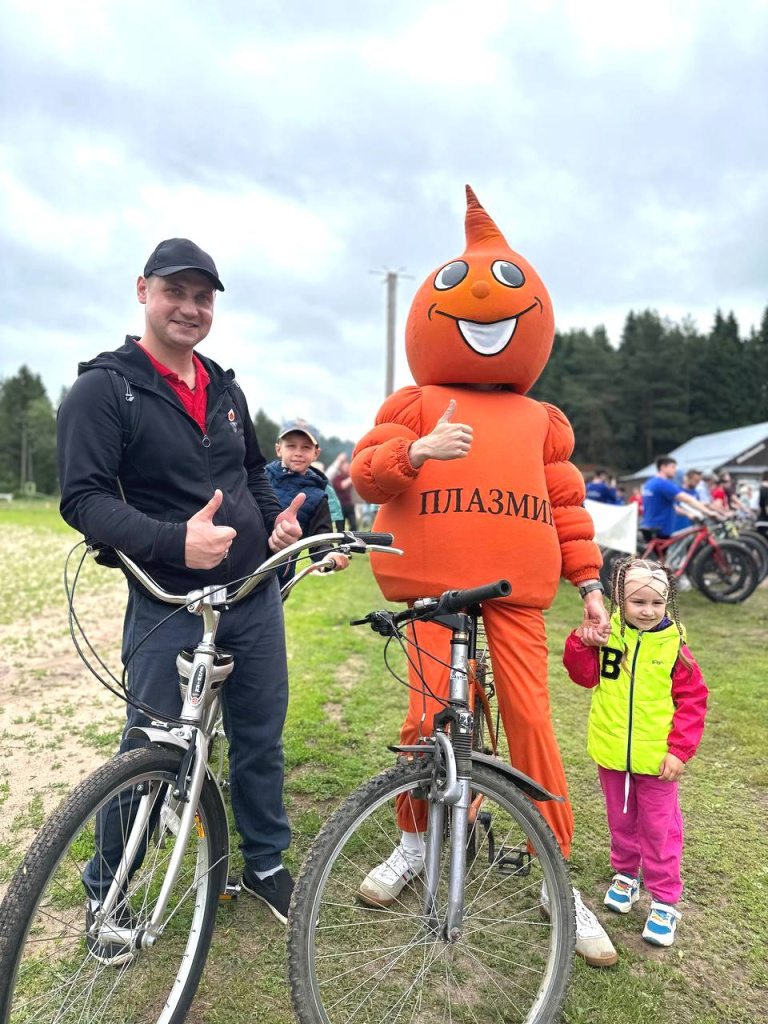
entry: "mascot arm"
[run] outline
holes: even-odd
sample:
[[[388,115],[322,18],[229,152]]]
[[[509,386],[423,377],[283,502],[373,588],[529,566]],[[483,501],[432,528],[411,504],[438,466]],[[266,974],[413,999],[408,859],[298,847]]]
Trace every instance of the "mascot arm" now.
[[[381,505],[406,490],[418,476],[419,471],[413,467],[408,456],[411,444],[421,436],[421,388],[410,386],[400,390],[386,400],[377,414],[376,426],[359,441],[353,454],[351,473],[354,487],[364,500]]]
[[[574,438],[572,428],[563,413],[554,406],[542,403],[549,417],[549,429],[544,448],[545,474],[555,524],[562,554],[562,575],[576,586],[588,579],[598,579],[602,560],[598,546],[594,541],[594,527],[591,517],[583,506],[585,487],[581,473],[569,460],[574,448]]]

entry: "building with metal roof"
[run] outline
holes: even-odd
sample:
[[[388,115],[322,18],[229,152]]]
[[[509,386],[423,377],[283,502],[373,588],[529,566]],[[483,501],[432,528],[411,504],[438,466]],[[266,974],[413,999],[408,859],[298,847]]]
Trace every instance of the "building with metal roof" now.
[[[756,424],[698,436],[691,439],[672,451],[658,454],[668,454],[677,461],[679,471],[683,473],[692,468],[716,473],[727,472],[735,479],[747,479],[751,481],[758,479],[768,470],[768,421]],[[641,481],[657,474],[656,466],[654,462],[622,478],[628,481]]]

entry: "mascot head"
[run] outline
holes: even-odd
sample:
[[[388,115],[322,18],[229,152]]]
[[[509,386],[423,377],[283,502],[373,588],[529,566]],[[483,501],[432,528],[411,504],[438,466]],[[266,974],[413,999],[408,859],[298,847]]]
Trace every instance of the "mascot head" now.
[[[543,370],[551,350],[554,334],[554,319],[550,298],[540,278],[528,262],[510,248],[501,232],[467,185],[466,248],[462,256],[443,265],[422,284],[413,301],[406,326],[406,352],[411,371],[417,385],[444,384],[505,384],[520,394],[526,393]]]

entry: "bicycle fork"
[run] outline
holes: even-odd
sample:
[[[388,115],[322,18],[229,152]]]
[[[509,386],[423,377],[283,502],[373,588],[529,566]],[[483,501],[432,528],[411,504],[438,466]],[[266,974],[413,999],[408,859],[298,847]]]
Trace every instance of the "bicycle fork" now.
[[[425,857],[424,922],[429,931],[441,934],[445,942],[454,943],[460,940],[463,920],[466,865],[466,847],[471,797],[471,762],[473,719],[467,704],[468,632],[455,630],[451,642],[450,705],[435,717],[435,773],[429,795],[430,802]],[[444,921],[441,927],[437,897],[447,806],[450,823],[450,859],[447,904]],[[441,728],[450,723],[451,733],[450,738]],[[438,786],[438,778],[444,769],[445,783]]]

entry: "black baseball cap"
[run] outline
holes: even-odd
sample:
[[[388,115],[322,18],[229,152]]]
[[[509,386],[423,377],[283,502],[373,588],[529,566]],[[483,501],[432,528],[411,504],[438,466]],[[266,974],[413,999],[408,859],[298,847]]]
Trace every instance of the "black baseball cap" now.
[[[211,278],[217,290],[224,291],[224,287],[219,279],[217,270],[213,259],[192,241],[182,238],[172,238],[159,243],[149,258],[144,269],[144,278],[148,277],[152,274],[163,277],[185,270],[198,270]]]

